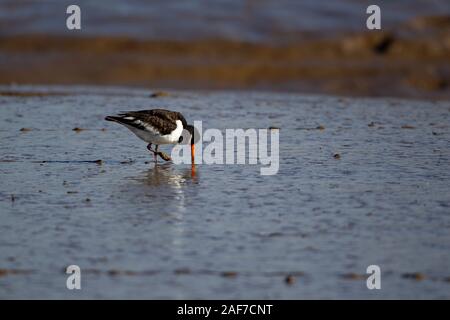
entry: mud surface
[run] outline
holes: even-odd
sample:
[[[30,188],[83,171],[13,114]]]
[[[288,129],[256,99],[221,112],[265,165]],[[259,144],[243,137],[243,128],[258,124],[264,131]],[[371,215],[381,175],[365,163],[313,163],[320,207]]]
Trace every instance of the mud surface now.
[[[185,91],[171,91],[151,99],[152,91],[120,88],[70,87],[0,87],[0,112],[0,298],[386,298],[450,298],[450,255],[450,106],[448,102],[409,101],[394,99],[348,99],[322,96],[241,92],[196,93]],[[194,176],[189,165],[162,164],[155,166],[144,144],[123,127],[104,121],[103,117],[121,110],[154,108],[159,107],[182,111],[189,120],[203,120],[203,128],[280,128],[280,170],[276,176],[260,176],[260,165],[198,165]],[[82,291],[67,291],[65,268],[74,263],[82,269]],[[382,272],[382,290],[366,289],[366,267],[372,264],[380,265]]]

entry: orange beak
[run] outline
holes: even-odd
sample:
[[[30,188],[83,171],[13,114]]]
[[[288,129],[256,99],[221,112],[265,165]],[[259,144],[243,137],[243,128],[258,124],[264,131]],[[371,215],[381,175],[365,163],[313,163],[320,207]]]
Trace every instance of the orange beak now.
[[[195,164],[195,145],[193,144],[191,144],[191,163],[194,164]]]
[[[196,176],[195,165],[195,148],[194,144],[191,144],[191,169],[192,177],[195,177]]]

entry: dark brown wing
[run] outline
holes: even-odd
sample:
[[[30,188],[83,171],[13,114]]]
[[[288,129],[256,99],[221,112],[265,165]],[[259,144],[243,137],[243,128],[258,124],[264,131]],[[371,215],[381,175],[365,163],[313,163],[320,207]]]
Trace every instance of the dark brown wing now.
[[[180,113],[162,109],[155,109],[151,110],[131,111],[121,113],[116,117],[109,117],[118,122],[132,126],[142,130],[147,130],[151,131],[156,130],[162,135],[170,134],[177,127],[176,120],[180,120],[179,115]]]

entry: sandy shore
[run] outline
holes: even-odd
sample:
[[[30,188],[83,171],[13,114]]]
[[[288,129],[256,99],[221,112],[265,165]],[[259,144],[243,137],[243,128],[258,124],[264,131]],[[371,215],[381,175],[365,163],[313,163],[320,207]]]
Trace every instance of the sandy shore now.
[[[273,45],[235,41],[224,39],[191,40],[187,42],[177,41],[137,40],[125,37],[74,37],[37,35],[5,36],[0,39],[0,84],[89,84],[132,85],[189,89],[256,89],[366,96],[390,96],[439,99],[450,99],[450,16],[417,18],[390,30],[340,35],[331,37],[321,36],[307,37],[299,35],[299,41]]]

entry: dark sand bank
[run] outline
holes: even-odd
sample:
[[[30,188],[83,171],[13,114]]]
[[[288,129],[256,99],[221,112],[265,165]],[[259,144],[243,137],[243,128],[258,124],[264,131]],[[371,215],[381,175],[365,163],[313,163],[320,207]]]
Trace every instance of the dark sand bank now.
[[[330,37],[325,36],[305,37],[299,34],[298,41],[281,44],[254,43],[224,39],[211,39],[183,41],[169,40],[138,40],[127,37],[92,36],[86,37],[33,35],[7,36],[0,37],[0,83],[37,84],[88,84],[135,85],[189,89],[253,89],[325,93],[364,96],[393,96],[419,98],[450,99],[450,16],[417,18],[389,30],[348,34]]]

